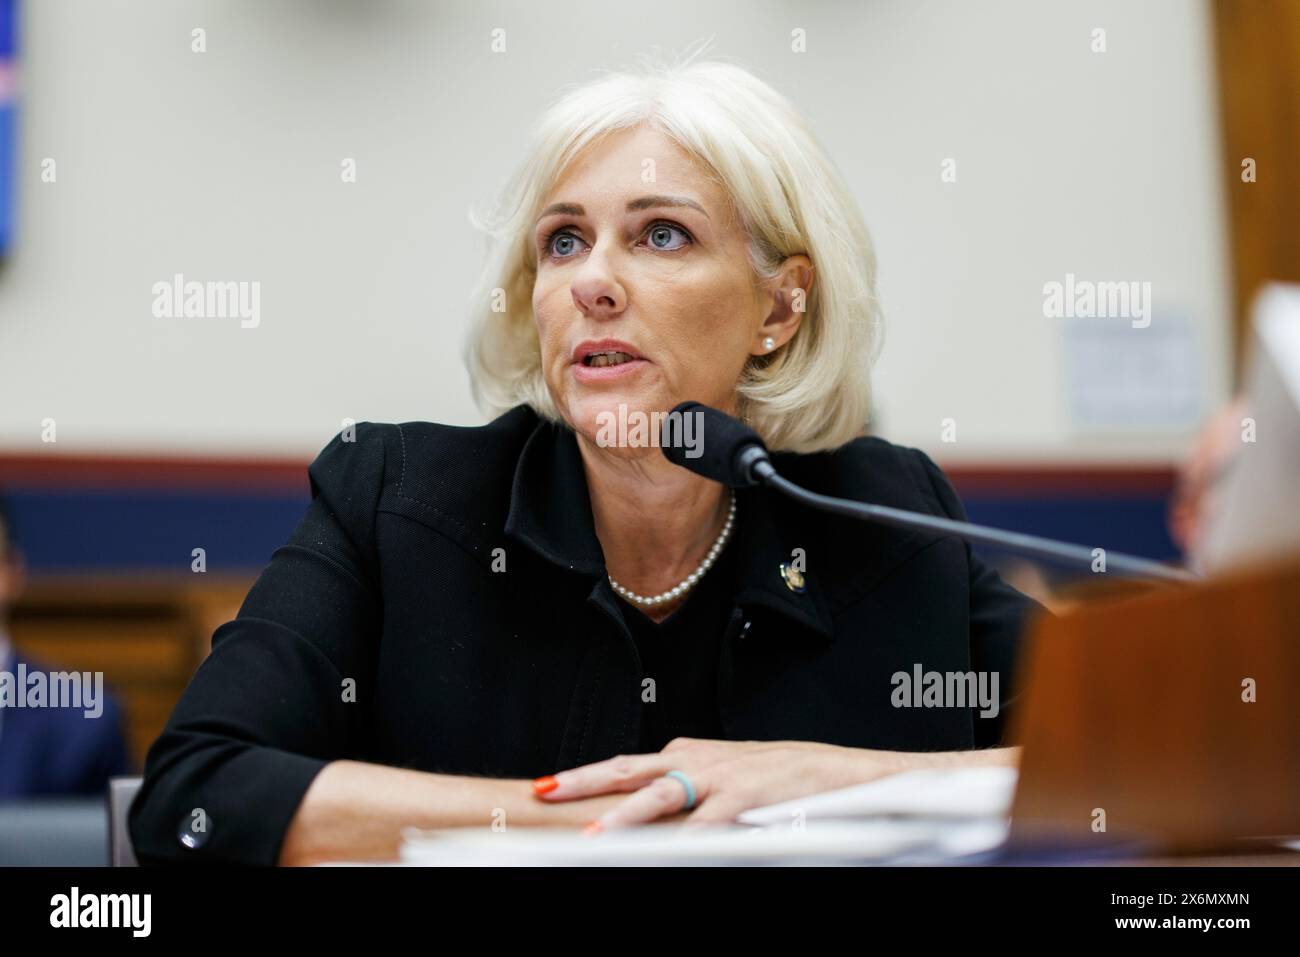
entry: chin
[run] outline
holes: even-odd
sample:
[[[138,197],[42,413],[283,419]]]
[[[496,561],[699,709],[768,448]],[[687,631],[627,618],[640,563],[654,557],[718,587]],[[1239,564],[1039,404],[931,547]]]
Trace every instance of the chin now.
[[[658,441],[656,413],[666,412],[671,406],[639,394],[611,391],[568,397],[566,419],[573,429],[596,445],[632,455],[643,454],[647,448],[657,448]]]

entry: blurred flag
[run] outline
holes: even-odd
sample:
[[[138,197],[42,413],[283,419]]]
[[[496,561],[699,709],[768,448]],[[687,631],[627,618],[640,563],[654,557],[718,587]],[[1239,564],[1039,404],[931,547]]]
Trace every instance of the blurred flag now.
[[[0,258],[9,250],[13,237],[15,187],[14,176],[16,159],[17,105],[17,0],[0,0]]]

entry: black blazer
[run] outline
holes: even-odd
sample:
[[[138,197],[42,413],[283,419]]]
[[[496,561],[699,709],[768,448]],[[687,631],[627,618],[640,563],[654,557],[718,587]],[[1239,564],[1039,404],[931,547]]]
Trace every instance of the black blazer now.
[[[607,581],[575,437],[521,406],[482,427],[359,423],[354,442],[332,439],[308,469],[313,499],[291,539],[275,552],[234,619],[215,630],[212,647],[147,756],[144,783],[130,810],[129,828],[141,862],[204,860],[272,864],[297,806],[315,774],[329,761],[346,758],[445,773],[530,778],[636,750],[641,702],[635,652],[616,598]],[[1010,685],[1016,642],[1026,612],[1039,608],[978,561],[963,541],[827,517],[758,488],[739,490],[733,610],[721,650],[718,716],[732,740],[796,739],[889,750],[947,750],[996,745],[1014,697]],[[800,484],[825,493],[962,519],[964,510],[942,472],[923,452],[863,437],[831,453],[773,456],[778,470]],[[968,707],[895,707],[893,673],[997,671],[1002,704],[996,720]],[[780,572],[803,549],[804,590],[794,592]]]

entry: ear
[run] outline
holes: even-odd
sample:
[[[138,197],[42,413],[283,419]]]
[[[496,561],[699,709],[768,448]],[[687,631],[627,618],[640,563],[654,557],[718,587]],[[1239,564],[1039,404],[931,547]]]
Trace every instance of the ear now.
[[[765,289],[771,298],[771,310],[758,329],[751,347],[751,355],[767,355],[778,350],[793,337],[801,324],[814,278],[814,268],[810,259],[806,255],[798,254],[789,257],[784,261],[778,275],[765,283]],[[766,341],[770,339],[772,344],[769,349]]]

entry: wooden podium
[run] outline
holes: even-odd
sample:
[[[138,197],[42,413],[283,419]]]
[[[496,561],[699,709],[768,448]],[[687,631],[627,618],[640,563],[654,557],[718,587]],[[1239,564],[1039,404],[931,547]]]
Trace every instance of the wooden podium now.
[[[1024,697],[1011,728],[1012,743],[1023,745],[1021,775],[1012,811],[1011,846],[1061,844],[1085,847],[1119,841],[1170,854],[1259,847],[1258,839],[1300,835],[1300,560],[1078,609],[1062,618],[1037,622],[1018,676]]]

